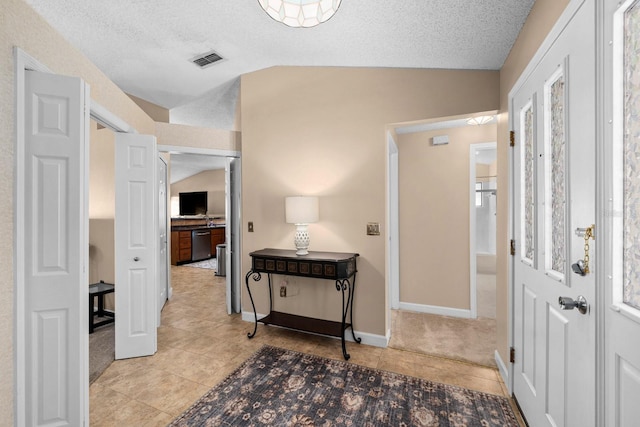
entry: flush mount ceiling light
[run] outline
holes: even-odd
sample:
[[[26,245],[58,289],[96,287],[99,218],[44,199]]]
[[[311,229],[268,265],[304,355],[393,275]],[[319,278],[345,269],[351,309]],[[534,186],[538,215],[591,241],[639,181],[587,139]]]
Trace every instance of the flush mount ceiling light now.
[[[470,118],[467,120],[467,124],[472,125],[481,125],[486,124],[494,120],[494,116],[477,116],[479,117],[474,117]]]
[[[258,0],[261,7],[271,18],[290,27],[312,27],[324,22],[331,18],[339,8],[341,0]]]

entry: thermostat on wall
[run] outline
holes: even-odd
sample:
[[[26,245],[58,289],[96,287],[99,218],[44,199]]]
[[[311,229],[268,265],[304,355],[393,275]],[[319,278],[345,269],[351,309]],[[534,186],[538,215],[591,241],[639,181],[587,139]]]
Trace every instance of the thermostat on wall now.
[[[444,145],[449,143],[449,140],[448,135],[442,135],[440,136],[434,136],[432,139],[432,144],[435,145]]]

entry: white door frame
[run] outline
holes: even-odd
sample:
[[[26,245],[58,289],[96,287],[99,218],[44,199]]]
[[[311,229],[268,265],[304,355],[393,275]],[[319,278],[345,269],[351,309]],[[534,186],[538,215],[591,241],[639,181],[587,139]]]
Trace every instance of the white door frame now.
[[[14,46],[15,80],[15,89],[16,93],[15,104],[16,128],[15,165],[14,222],[15,226],[14,239],[14,288],[15,302],[14,314],[15,335],[14,366],[15,370],[14,379],[15,395],[14,409],[14,425],[24,425],[25,421],[23,415],[26,409],[25,387],[27,367],[25,363],[26,344],[25,339],[26,330],[24,321],[26,298],[24,290],[24,260],[20,254],[24,253],[25,241],[25,227],[24,216],[20,214],[24,209],[25,202],[24,183],[21,178],[22,168],[20,161],[24,156],[25,132],[25,117],[24,112],[26,71],[35,71],[56,74],[43,64],[20,48]],[[117,132],[136,133],[135,129],[91,99],[90,106],[90,117],[100,124]],[[89,384],[88,371],[83,371],[80,377],[87,377],[82,381],[87,385],[82,404],[88,421],[89,407]],[[82,359],[88,360],[88,347],[80,349]],[[84,220],[86,224],[84,233],[88,234],[88,211]],[[88,148],[89,141],[84,141]],[[85,236],[87,243],[89,236]]]
[[[469,187],[470,191],[469,208],[470,215],[469,242],[469,246],[470,286],[470,318],[474,319],[477,318],[477,257],[476,240],[477,220],[475,199],[476,195],[475,185],[476,181],[476,151],[491,149],[497,150],[497,142],[490,142],[488,143],[478,143],[470,144],[469,159],[470,182]]]
[[[393,135],[390,131],[387,134],[387,192],[386,199],[387,213],[386,236],[388,243],[386,272],[387,270],[387,297],[388,301],[387,306],[387,336],[390,337],[391,325],[390,309],[400,309],[399,289],[400,285],[399,258],[399,173],[398,167],[399,165],[399,151]]]
[[[231,214],[237,219],[235,226],[237,230],[238,250],[236,255],[231,250],[231,246],[232,242],[230,241],[231,231],[227,225],[226,233],[227,245],[226,250],[228,267],[226,277],[227,285],[227,289],[235,288],[236,292],[236,298],[240,298],[241,294],[241,287],[240,274],[233,274],[240,271],[241,253],[241,229],[240,225],[241,219],[241,212]],[[211,149],[182,146],[164,145],[158,145],[157,148],[158,153],[180,154],[196,154],[229,158],[229,157],[241,159],[241,152],[232,150]],[[241,189],[241,173],[237,178],[237,187]],[[168,236],[168,247],[171,248],[171,234],[169,229]],[[172,294],[172,288],[169,293]],[[236,282],[232,283],[232,279]]]

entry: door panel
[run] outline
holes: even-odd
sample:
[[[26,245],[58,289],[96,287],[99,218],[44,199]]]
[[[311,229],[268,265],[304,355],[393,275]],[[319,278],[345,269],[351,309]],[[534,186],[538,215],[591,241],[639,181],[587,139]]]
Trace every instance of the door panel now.
[[[88,391],[88,320],[87,316],[88,292],[88,278],[86,273],[88,240],[85,227],[81,226],[87,210],[86,187],[87,160],[86,145],[86,131],[89,120],[88,111],[85,107],[88,97],[88,88],[80,79],[37,72],[27,71],[25,93],[25,161],[24,168],[25,218],[24,253],[17,255],[24,259],[25,318],[21,319],[25,325],[26,414],[19,414],[17,418],[24,419],[26,425],[78,426],[85,422],[84,397]]]
[[[512,109],[510,113],[516,138],[513,156],[514,170],[514,232],[518,250],[514,260],[514,393],[529,424],[533,426],[595,426],[596,319],[594,311],[595,295],[594,264],[590,263],[592,273],[583,277],[571,273],[571,263],[584,257],[584,239],[575,235],[572,231],[595,223],[595,51],[595,5],[593,0],[586,0],[580,5],[568,24],[564,26],[519,87],[511,95]],[[576,310],[566,311],[559,307],[559,296],[575,299],[583,295],[592,307],[585,315]],[[590,259],[595,259],[595,245],[591,244]]]
[[[157,287],[156,283],[158,238],[157,189],[156,173],[157,169],[157,154],[155,136],[117,133],[115,144],[116,207],[115,228],[116,290],[115,294],[116,314],[116,359],[153,355],[157,348]]]
[[[604,380],[605,420],[607,426],[636,426],[640,417],[640,327],[640,245],[640,227],[638,220],[640,209],[640,177],[638,173],[638,164],[640,117],[638,113],[638,97],[640,93],[640,69],[637,59],[640,40],[640,1],[628,0],[622,2],[606,1],[604,8],[604,56],[604,86],[606,119],[611,119],[612,125],[606,127],[603,149],[604,157],[601,168],[604,179],[603,206],[607,206],[602,246],[605,253],[604,307],[605,325],[605,376]]]
[[[168,264],[169,266],[168,257],[167,244],[168,240],[167,233],[167,166],[163,159],[159,157],[157,161],[158,171],[158,241],[159,248],[158,253],[158,274],[157,283],[158,289],[157,293],[158,297],[157,327],[161,325],[161,315],[162,309],[168,298]]]

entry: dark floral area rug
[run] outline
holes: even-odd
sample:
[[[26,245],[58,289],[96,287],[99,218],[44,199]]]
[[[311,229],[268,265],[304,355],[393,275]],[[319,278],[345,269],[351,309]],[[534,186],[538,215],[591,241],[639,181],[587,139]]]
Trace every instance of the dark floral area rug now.
[[[221,383],[214,387],[189,409],[172,422],[170,426],[338,426],[510,426],[519,427],[507,398],[502,397],[347,363],[268,346],[264,346]]]

